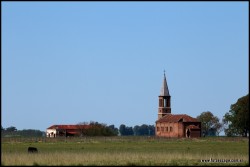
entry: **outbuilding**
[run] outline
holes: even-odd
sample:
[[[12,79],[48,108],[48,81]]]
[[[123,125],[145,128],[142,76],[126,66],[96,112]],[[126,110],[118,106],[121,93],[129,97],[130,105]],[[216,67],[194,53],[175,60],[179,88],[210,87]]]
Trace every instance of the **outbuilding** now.
[[[66,136],[79,136],[83,134],[82,132],[86,129],[89,128],[90,125],[53,125],[51,126],[46,129],[46,135],[47,137],[51,137],[55,138],[54,137],[64,136],[68,137]]]

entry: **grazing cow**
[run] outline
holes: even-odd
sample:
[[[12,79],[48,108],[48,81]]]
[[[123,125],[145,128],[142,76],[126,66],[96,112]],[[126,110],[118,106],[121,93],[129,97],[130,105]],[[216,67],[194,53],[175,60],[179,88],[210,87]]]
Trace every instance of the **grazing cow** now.
[[[28,153],[38,153],[38,152],[37,148],[33,147],[28,147]]]

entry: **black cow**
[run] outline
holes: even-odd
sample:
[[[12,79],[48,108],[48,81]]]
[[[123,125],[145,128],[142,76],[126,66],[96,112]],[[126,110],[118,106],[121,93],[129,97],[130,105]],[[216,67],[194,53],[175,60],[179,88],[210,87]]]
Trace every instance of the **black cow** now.
[[[28,153],[38,153],[38,149],[34,147],[28,147]]]

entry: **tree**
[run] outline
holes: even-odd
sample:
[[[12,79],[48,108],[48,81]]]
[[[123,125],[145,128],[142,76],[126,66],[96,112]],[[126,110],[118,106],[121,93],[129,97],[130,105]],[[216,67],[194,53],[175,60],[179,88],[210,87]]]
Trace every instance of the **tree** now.
[[[20,136],[31,137],[41,137],[46,133],[44,132],[39,130],[31,129],[24,129],[22,130],[18,130],[16,133],[16,135]]]
[[[134,135],[133,130],[133,128],[131,127],[126,127],[126,135],[130,135],[128,136],[133,135]]]
[[[155,126],[153,125],[149,125],[148,127],[149,131],[149,135],[152,136],[156,135],[155,134]]]
[[[141,135],[140,134],[139,129],[140,131],[140,126],[136,125],[135,127],[134,125],[133,131],[135,136]]]
[[[119,128],[120,135],[122,136],[133,135],[134,134],[133,129],[132,127],[127,127],[126,125],[122,124],[121,124]]]
[[[93,122],[95,121],[90,121],[90,123],[84,122],[77,123],[79,124],[78,129],[80,136],[117,136],[118,133],[118,129],[113,125],[107,126],[107,125],[103,123]]]
[[[87,135],[87,128],[89,125],[89,123],[87,122],[79,122],[77,125],[78,130],[79,134],[79,136],[83,136]]]
[[[231,105],[229,112],[226,113],[223,118],[223,122],[225,126],[225,134],[228,136],[233,136],[238,135],[245,136],[245,137],[249,136],[249,96],[247,93],[247,95],[242,97],[238,99],[236,103]]]
[[[213,115],[210,111],[205,111],[207,112],[202,112],[198,117],[197,115],[197,119],[201,122],[201,126],[203,134],[207,136],[211,130],[215,130],[218,136],[221,131],[222,127],[222,123],[219,122],[219,118]]]
[[[145,135],[143,136],[147,135],[150,136],[155,135],[155,126],[153,125],[149,125],[143,124],[140,126],[138,125],[134,126],[133,131],[135,133],[133,134],[137,136],[141,136]]]
[[[126,126],[123,124],[121,124],[119,128],[119,131],[121,136],[126,135]]]
[[[116,136],[118,135],[118,130],[119,132],[118,128],[117,128],[113,125],[109,125],[108,128],[111,129],[112,133]]]
[[[149,132],[148,125],[144,124],[140,126],[140,135],[149,135]]]
[[[6,132],[16,132],[17,131],[16,127],[12,126],[11,127],[7,127],[6,130]]]
[[[4,137],[8,137],[6,136],[11,137],[15,136],[30,137],[41,137],[45,135],[45,132],[38,130],[33,129],[29,129],[17,130],[17,128],[13,126],[9,126],[11,127],[7,127],[5,130],[2,126],[2,136]]]

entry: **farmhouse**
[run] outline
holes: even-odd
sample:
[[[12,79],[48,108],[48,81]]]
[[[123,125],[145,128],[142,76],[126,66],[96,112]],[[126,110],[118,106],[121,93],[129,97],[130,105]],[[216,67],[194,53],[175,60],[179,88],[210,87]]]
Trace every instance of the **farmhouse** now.
[[[196,118],[192,118],[192,117],[185,114],[171,114],[171,96],[170,96],[167,84],[165,73],[165,70],[164,72],[164,76],[163,83],[159,98],[158,117],[158,121],[157,119],[155,128],[156,126],[155,132],[156,136],[167,137],[186,137],[188,138],[201,137],[201,122],[199,122]]]
[[[46,130],[46,136],[48,137],[52,137],[67,136],[65,137],[70,136],[78,136],[82,134],[82,133],[85,129],[89,128],[89,125],[53,125],[49,127]]]

